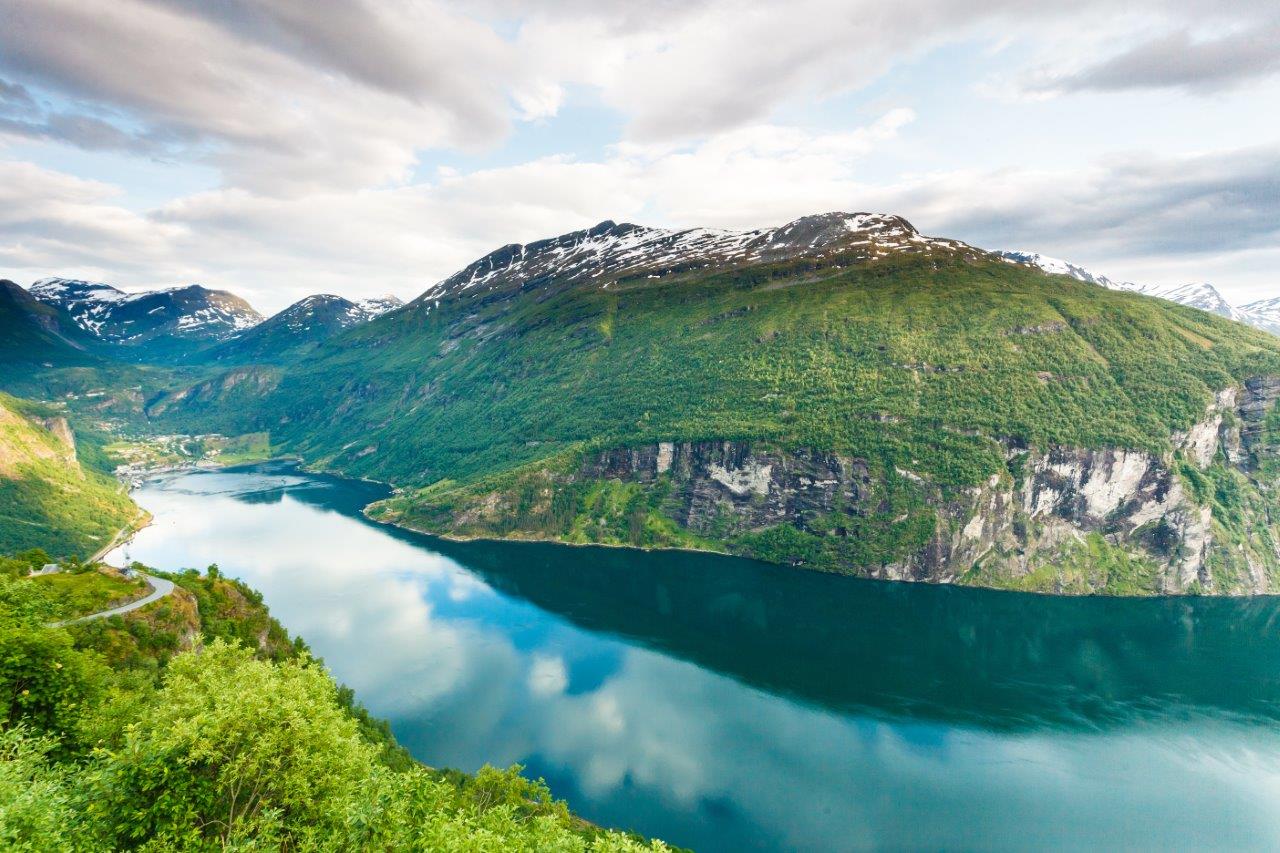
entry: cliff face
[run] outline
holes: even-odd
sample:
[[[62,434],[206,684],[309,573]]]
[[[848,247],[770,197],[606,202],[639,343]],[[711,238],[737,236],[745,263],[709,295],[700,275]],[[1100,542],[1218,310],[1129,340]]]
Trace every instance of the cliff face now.
[[[818,565],[885,579],[972,584],[1062,592],[1179,593],[1193,591],[1240,594],[1280,591],[1280,533],[1273,525],[1269,464],[1280,448],[1269,436],[1265,421],[1280,393],[1280,378],[1260,377],[1220,393],[1203,421],[1172,437],[1173,452],[1161,455],[1123,449],[1033,448],[1002,441],[1007,470],[977,487],[948,493],[905,469],[893,472],[936,518],[932,536],[888,560],[862,566]],[[606,451],[587,461],[580,474],[587,478],[655,482],[668,477],[673,486],[665,506],[675,521],[699,535],[730,542],[732,550],[797,564],[820,563],[803,539],[775,547],[753,540],[752,534],[783,523],[826,538],[849,536],[886,509],[885,485],[864,460],[842,458],[836,454],[761,448],[737,441],[655,445]]]
[[[1280,528],[1271,521],[1278,508],[1273,491],[1280,445],[1269,422],[1280,394],[1280,377],[1259,377],[1220,392],[1199,423],[1170,437],[1171,451],[1161,454],[1117,448],[1031,447],[1012,440],[999,441],[1005,469],[971,488],[945,488],[912,471],[833,453],[740,441],[668,442],[591,453],[574,468],[530,471],[517,483],[440,500],[390,501],[374,515],[445,534],[515,536],[662,547],[672,545],[724,550],[782,563],[884,579],[966,584],[1069,594],[1280,593]]]

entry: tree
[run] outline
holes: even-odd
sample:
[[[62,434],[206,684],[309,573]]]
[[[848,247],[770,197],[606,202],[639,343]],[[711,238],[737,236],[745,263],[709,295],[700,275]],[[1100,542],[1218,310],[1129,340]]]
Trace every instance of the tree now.
[[[99,794],[90,805],[120,847],[145,843],[181,849],[215,844],[233,846],[249,839],[266,846],[302,846],[344,834],[343,821],[359,791],[375,773],[375,750],[360,738],[356,722],[338,707],[334,683],[323,670],[304,659],[275,665],[254,659],[250,650],[217,639],[201,652],[176,656],[152,705],[126,732],[123,746],[108,755],[98,781]]]
[[[74,790],[66,768],[50,762],[47,755],[56,747],[52,738],[34,736],[23,725],[0,731],[0,847],[8,851],[89,850],[95,847],[84,835],[85,828],[74,805]]]
[[[107,670],[94,654],[75,649],[71,638],[65,630],[48,626],[47,621],[53,614],[53,606],[30,581],[0,579],[0,728],[8,728],[24,722],[39,733],[47,733],[61,739],[59,751],[73,749],[80,718],[101,693],[108,676]]]

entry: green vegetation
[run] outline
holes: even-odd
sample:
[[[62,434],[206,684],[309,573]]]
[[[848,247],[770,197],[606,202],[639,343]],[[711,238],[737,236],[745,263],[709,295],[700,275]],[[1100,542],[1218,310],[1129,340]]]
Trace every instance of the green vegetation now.
[[[1211,510],[1211,529],[1216,546],[1210,551],[1206,561],[1215,585],[1211,592],[1242,593],[1252,588],[1254,576],[1263,575],[1270,584],[1280,584],[1280,572],[1275,565],[1274,555],[1278,553],[1275,534],[1272,528],[1273,499],[1258,483],[1226,464],[1221,456],[1203,471],[1183,461],[1179,466],[1179,475],[1195,503]],[[1270,457],[1264,457],[1262,467],[1267,470],[1274,463]],[[1267,418],[1267,423],[1274,421],[1274,408]]]
[[[1006,465],[1001,445],[1128,448],[1168,455],[1171,435],[1200,420],[1217,391],[1257,375],[1280,375],[1280,339],[1204,312],[968,253],[936,248],[867,259],[863,247],[734,269],[686,270],[654,278],[540,283],[537,291],[465,292],[423,301],[320,342],[302,358],[271,357],[229,369],[200,365],[128,374],[141,391],[113,380],[106,391],[74,391],[73,410],[107,412],[144,431],[239,436],[215,458],[243,462],[286,453],[317,467],[394,483],[401,491],[372,515],[449,535],[530,537],[655,547],[696,547],[861,574],[897,562],[935,537],[955,532],[947,508],[993,477],[1023,477]],[[587,483],[584,461],[607,449],[728,440],[752,447],[829,452],[866,464],[868,501],[834,514],[813,513],[767,529],[740,530],[729,517],[690,530],[677,518],[667,483]],[[1246,558],[1222,556],[1226,588],[1238,588],[1260,570]],[[105,368],[50,368],[68,389],[82,372],[102,380]],[[1258,474],[1273,479],[1280,471],[1266,460]],[[1278,414],[1263,432],[1280,436]]]
[[[1105,289],[1015,265],[935,251],[862,261],[839,254],[737,269],[551,288],[537,298],[457,296],[434,305],[423,302],[329,340],[304,361],[250,376],[244,369],[153,403],[155,417],[176,426],[210,424],[227,433],[271,429],[272,441],[314,464],[394,483],[406,489],[375,514],[428,530],[464,536],[528,536],[646,546],[708,547],[848,572],[886,564],[927,540],[937,523],[932,507],[1007,470],[996,438],[1037,446],[1116,447],[1168,453],[1171,434],[1199,420],[1216,391],[1256,374],[1280,374],[1280,339],[1173,303]],[[586,484],[577,474],[584,458],[607,448],[725,440],[790,449],[811,448],[867,461],[881,507],[858,518],[812,518],[745,536],[692,535],[667,513],[662,486]],[[895,483],[897,470],[917,479]]]
[[[1216,389],[1254,373],[1280,370],[1280,340],[1201,312],[1003,264],[909,255],[841,268],[838,255],[822,266],[810,261],[717,274],[569,289],[544,300],[502,300],[477,307],[464,297],[427,311],[406,310],[333,340],[316,357],[290,369],[252,416],[264,425],[289,420],[276,438],[354,473],[400,482],[469,481],[551,457],[578,443],[604,447],[682,440],[743,439],[833,450],[868,459],[884,459],[946,485],[971,485],[1002,468],[988,436],[1015,436],[1033,443],[1168,449],[1168,434],[1197,420]]]
[[[1151,556],[1130,551],[1109,542],[1099,533],[1093,532],[1084,536],[1082,540],[1068,542],[1061,546],[1054,560],[1038,562],[1024,575],[1015,575],[992,569],[990,565],[979,564],[960,577],[959,582],[963,584],[1022,591],[1061,594],[1149,595],[1159,593],[1159,566]]]
[[[106,474],[80,463],[77,444],[62,410],[0,394],[0,553],[20,551],[37,545],[45,548],[56,557],[76,556],[88,557],[109,542],[123,528],[136,521],[140,513],[118,483]],[[90,454],[97,459],[96,445],[89,443]]]
[[[412,849],[629,851],[667,848],[592,826],[572,816],[542,785],[519,776],[519,769],[485,769],[472,777],[417,765],[396,745],[384,723],[373,720],[298,642],[291,642],[261,604],[260,595],[211,569],[172,576],[182,586],[174,595],[127,615],[58,629],[49,622],[68,608],[57,599],[72,586],[51,585],[44,579],[0,578],[0,847],[11,850],[405,850]],[[93,571],[69,577],[107,576]]]
[[[140,579],[129,579],[113,571],[88,569],[80,571],[66,571],[32,578],[30,582],[43,588],[48,598],[58,603],[58,617],[66,619],[74,618],[107,609],[144,596],[148,590],[146,583]]]

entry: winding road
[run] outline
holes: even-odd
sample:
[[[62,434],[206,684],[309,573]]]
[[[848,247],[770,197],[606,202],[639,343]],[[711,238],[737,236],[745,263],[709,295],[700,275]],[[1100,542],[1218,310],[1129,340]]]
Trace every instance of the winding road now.
[[[144,597],[113,608],[69,620],[54,623],[54,627],[59,627],[127,613],[141,608],[172,593],[174,589],[174,583],[168,580],[138,573],[152,588],[152,592]]]

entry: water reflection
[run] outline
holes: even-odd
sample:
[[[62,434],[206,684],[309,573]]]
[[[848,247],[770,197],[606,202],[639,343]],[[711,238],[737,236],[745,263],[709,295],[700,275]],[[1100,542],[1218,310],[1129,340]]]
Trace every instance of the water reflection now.
[[[905,585],[865,583],[696,554],[656,554],[511,543],[447,543],[372,525],[357,513],[381,488],[270,468],[184,475],[148,485],[137,497],[157,518],[129,549],[132,557],[168,568],[213,562],[256,585],[289,630],[300,633],[425,762],[473,769],[485,762],[524,762],[588,817],[705,849],[1016,848],[1031,846],[1269,846],[1279,841],[1280,741],[1274,731],[1280,687],[1277,601],[1068,600]]]

